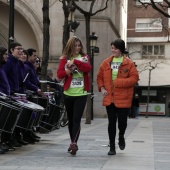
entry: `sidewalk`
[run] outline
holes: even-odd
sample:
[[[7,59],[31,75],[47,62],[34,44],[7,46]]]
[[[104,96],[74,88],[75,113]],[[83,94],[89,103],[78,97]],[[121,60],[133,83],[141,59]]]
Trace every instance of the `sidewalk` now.
[[[151,117],[147,118],[143,117],[138,118],[140,119],[128,119],[128,126],[125,137],[126,139],[126,147],[124,151],[121,151],[117,146],[118,141],[116,138],[116,150],[117,154],[113,156],[108,156],[107,153],[109,151],[108,142],[107,123],[107,119],[103,119],[95,118],[90,125],[85,124],[85,119],[82,120],[82,128],[78,143],[79,149],[76,156],[70,155],[67,151],[70,142],[67,127],[56,130],[48,134],[39,134],[41,137],[41,141],[33,145],[22,146],[22,147],[14,151],[10,151],[4,155],[0,155],[0,170],[156,170],[170,170],[170,118],[164,117]]]

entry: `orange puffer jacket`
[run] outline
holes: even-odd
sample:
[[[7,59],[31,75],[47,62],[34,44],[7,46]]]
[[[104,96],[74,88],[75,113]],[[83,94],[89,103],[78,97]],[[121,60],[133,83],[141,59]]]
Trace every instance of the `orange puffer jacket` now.
[[[115,56],[110,56],[110,57],[104,60],[99,69],[97,76],[98,90],[101,91],[101,87],[105,87],[105,88],[108,93],[108,95],[103,97],[103,105],[106,106],[111,105],[109,104],[114,103],[117,108],[130,108],[132,103],[132,99],[134,91],[134,87],[137,82],[138,82],[139,78],[139,76],[136,68],[133,62],[133,61],[126,57],[123,58],[123,61],[118,70],[118,74],[116,79],[113,82],[112,79],[112,71],[110,66],[113,58]]]

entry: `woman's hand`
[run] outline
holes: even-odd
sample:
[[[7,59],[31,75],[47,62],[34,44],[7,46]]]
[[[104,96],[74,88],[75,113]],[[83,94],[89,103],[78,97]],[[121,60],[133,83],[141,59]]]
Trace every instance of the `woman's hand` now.
[[[74,63],[74,60],[71,60],[67,62],[67,67],[71,67]]]
[[[103,95],[104,96],[108,95],[108,93],[104,87],[101,87],[101,91]]]
[[[69,75],[72,71],[68,69],[65,70],[67,75]]]

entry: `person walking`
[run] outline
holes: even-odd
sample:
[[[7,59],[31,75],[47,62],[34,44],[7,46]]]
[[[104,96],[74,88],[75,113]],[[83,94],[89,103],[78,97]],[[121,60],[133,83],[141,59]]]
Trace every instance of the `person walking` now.
[[[91,69],[91,66],[89,60],[89,56],[84,52],[84,48],[82,42],[78,37],[74,36],[69,39],[63,52],[63,54],[60,58],[60,61],[59,66],[57,71],[57,75],[59,79],[65,79],[64,86],[64,101],[67,113],[67,115],[69,122],[68,126],[71,142],[71,143],[68,150],[72,155],[76,155],[78,148],[77,142],[79,137],[80,131],[81,120],[86,103],[87,97],[87,93],[90,87],[90,82],[89,77],[88,75]]]
[[[138,94],[135,94],[134,99],[134,103],[133,108],[134,106],[133,110],[134,108],[134,114],[135,112],[134,116],[137,120],[139,116],[139,99]]]
[[[103,61],[101,65],[100,66],[97,76],[97,80],[98,88],[99,92],[102,92],[103,96],[103,106],[106,106],[106,110],[108,115],[108,125],[109,143],[110,149],[108,153],[108,155],[115,155],[116,153],[115,149],[116,127],[117,119],[118,121],[119,136],[118,143],[120,150],[124,150],[126,145],[124,136],[127,126],[127,118],[131,107],[135,84],[138,82],[139,78],[138,73],[134,64],[132,60],[131,60],[125,56],[124,57],[125,46],[125,42],[121,39],[116,39],[115,41],[111,42],[111,47],[112,55]]]

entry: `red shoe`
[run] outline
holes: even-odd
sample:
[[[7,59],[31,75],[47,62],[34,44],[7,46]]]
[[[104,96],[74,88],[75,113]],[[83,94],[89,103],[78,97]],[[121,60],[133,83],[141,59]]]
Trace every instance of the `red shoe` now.
[[[76,155],[76,153],[78,149],[78,147],[76,143],[72,143],[70,147],[70,151],[71,149],[70,154],[75,155]]]

